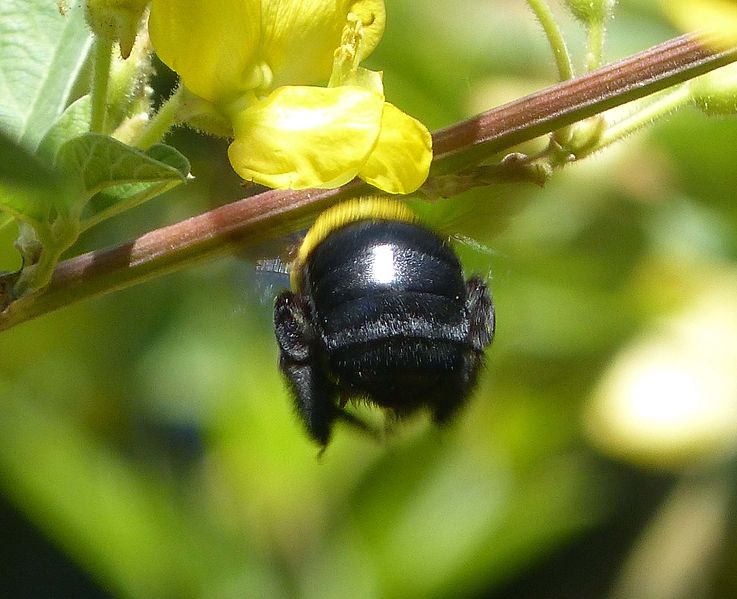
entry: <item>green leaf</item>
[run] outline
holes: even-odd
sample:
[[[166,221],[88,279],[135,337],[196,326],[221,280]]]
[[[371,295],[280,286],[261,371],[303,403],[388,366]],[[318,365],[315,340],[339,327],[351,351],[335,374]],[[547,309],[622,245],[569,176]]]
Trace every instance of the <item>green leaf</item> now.
[[[89,131],[91,108],[90,95],[85,95],[74,102],[62,113],[40,142],[37,153],[41,158],[49,164],[53,164],[59,149],[65,142]]]
[[[92,133],[86,133],[63,144],[57,155],[57,166],[62,172],[75,174],[80,182],[82,193],[76,201],[79,211],[89,200],[84,217],[83,228],[88,228],[97,222],[141,203],[185,181],[189,173],[189,161],[174,148],[163,145],[156,145],[144,152],[104,135]]]
[[[67,183],[59,174],[43,163],[35,156],[0,133],[0,209],[31,224],[36,228],[46,226],[52,209],[59,202],[64,203],[68,201],[69,189]]]
[[[171,180],[151,183],[126,184],[113,187],[97,194],[89,201],[82,218],[82,230],[88,229],[100,222],[164,193],[182,182],[179,180]]]
[[[27,147],[34,149],[68,104],[74,84],[87,57],[91,38],[84,19],[83,10],[75,6],[70,8],[65,16],[60,13],[56,2],[49,0],[4,0],[0,5],[0,128]]]

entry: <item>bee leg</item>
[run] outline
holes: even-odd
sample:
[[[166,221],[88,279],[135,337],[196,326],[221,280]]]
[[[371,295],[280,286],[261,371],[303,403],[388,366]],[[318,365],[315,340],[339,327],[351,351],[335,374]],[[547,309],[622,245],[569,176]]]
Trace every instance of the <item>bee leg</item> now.
[[[471,277],[466,284],[466,299],[465,306],[469,324],[468,347],[464,350],[460,366],[453,374],[453,378],[449,380],[443,390],[436,395],[437,399],[432,404],[432,413],[433,421],[439,424],[448,423],[465,403],[477,382],[479,372],[483,363],[483,350],[490,344],[493,339],[495,327],[495,315],[492,301],[486,284],[477,277]]]
[[[336,405],[337,388],[328,379],[320,366],[320,361],[316,351],[315,336],[306,313],[306,306],[300,297],[289,291],[284,291],[276,298],[274,317],[276,336],[280,349],[280,369],[286,378],[291,389],[296,409],[310,436],[320,445],[325,446],[329,440],[333,424],[340,412]]]
[[[298,414],[307,430],[308,434],[320,445],[325,446],[329,441],[334,421],[339,417],[339,412],[334,403],[335,390],[315,366],[309,363],[303,364],[293,362],[282,355],[280,366],[291,388],[295,406]]]
[[[453,380],[449,380],[440,393],[437,394],[431,404],[432,408],[432,419],[435,424],[442,425],[449,423],[466,403],[477,378],[480,355],[475,351],[464,356],[461,367],[454,375]]]
[[[466,309],[470,323],[469,340],[473,349],[477,351],[482,351],[492,342],[495,331],[495,314],[493,305],[487,285],[477,277],[471,277],[466,284]]]

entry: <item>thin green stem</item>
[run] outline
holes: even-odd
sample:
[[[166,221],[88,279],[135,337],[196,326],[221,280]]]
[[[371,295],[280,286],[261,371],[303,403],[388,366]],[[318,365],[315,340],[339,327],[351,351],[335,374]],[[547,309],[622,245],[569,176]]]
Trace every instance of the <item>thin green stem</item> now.
[[[587,72],[590,72],[600,67],[603,61],[603,52],[605,32],[605,27],[604,23],[600,21],[596,21],[589,25],[587,31],[587,50],[586,63]]]
[[[577,155],[577,160],[601,150],[612,144],[625,138],[640,129],[668,116],[676,111],[692,104],[692,96],[688,85],[684,84],[664,92],[652,101],[645,102],[628,116],[606,127],[596,144],[587,149],[584,153]]]
[[[610,109],[645,97],[737,60],[737,47],[728,44],[719,37],[691,34],[676,38],[626,59],[605,66],[587,75],[562,83],[499,107],[463,122],[433,133],[434,158],[430,174],[435,175],[460,171],[487,159],[491,156],[528,140],[562,128]]]
[[[544,0],[527,0],[527,2],[541,24],[553,52],[557,67],[560,81],[565,81],[573,78],[574,74],[570,55],[567,48],[565,41],[549,7]]]
[[[133,145],[141,149],[145,150],[149,148],[154,144],[160,142],[171,128],[178,122],[180,110],[184,93],[184,88],[180,85],[162,105],[137,138],[133,140]]]
[[[93,51],[93,70],[91,96],[91,112],[90,129],[92,132],[105,133],[105,124],[108,102],[108,91],[112,57],[112,40],[98,35],[95,39]]]

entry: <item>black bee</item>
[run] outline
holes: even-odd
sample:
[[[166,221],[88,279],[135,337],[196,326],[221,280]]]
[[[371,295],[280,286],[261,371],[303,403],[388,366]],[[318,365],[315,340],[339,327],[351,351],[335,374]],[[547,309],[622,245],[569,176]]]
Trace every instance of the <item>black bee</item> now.
[[[282,291],[276,299],[274,316],[276,336],[280,349],[280,367],[289,382],[298,413],[312,438],[324,447],[328,442],[335,419],[356,420],[342,409],[348,399],[360,397],[401,417],[427,406],[436,423],[446,423],[464,403],[475,384],[483,358],[483,352],[493,339],[495,324],[494,308],[486,284],[475,276],[464,282],[460,261],[449,244],[431,230],[418,223],[415,215],[402,203],[388,199],[364,198],[339,204],[323,213],[306,235],[291,268],[291,290]]]

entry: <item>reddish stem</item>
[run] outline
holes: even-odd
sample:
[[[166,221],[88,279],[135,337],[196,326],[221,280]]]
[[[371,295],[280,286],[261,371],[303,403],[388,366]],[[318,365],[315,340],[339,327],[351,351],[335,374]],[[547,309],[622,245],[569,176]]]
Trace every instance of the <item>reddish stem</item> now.
[[[0,330],[77,301],[127,287],[232,249],[236,245],[240,248],[251,248],[305,226],[316,213],[341,199],[371,193],[367,185],[355,181],[335,190],[269,191],[231,203],[178,223],[149,232],[136,239],[111,248],[93,251],[59,263],[48,288],[44,292],[15,301],[0,314]],[[455,171],[520,143],[629,101],[635,100],[737,60],[737,47],[718,49],[695,35],[686,35],[669,41],[626,59],[604,67],[586,76],[559,84],[488,111],[435,133],[433,174]],[[0,278],[0,289],[7,288],[12,275]]]

